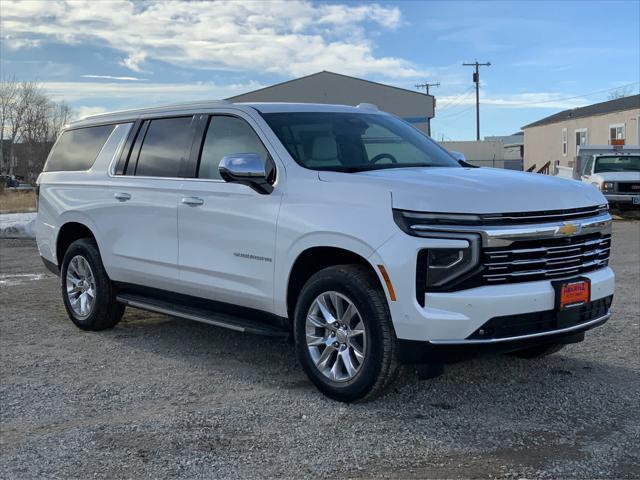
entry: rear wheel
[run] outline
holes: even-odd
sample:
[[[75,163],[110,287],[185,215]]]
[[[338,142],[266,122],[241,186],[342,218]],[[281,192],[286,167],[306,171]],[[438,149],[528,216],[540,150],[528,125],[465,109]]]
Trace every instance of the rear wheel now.
[[[105,270],[95,240],[85,238],[74,241],[66,251],[63,259],[60,278],[63,301],[69,317],[75,325],[84,330],[91,330],[96,331],[111,328],[119,322],[124,312],[124,306],[116,301],[114,288]]]
[[[521,358],[525,359],[529,359],[538,358],[550,355],[558,352],[564,348],[566,344],[547,344],[545,345],[541,345],[535,346],[520,350],[515,351],[510,353],[512,355]]]
[[[371,399],[380,394],[390,385],[397,375],[396,341],[384,293],[377,280],[369,270],[359,265],[344,265],[325,269],[313,275],[303,288],[297,302],[294,321],[294,334],[298,359],[312,382],[327,396],[340,401],[351,402]]]

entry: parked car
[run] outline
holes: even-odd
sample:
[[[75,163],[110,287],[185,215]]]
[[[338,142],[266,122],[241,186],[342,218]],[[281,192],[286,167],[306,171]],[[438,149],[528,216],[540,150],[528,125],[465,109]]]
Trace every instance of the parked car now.
[[[207,323],[241,332],[291,338],[306,375],[324,394],[341,401],[360,401],[377,396],[393,382],[401,363],[417,364],[422,377],[438,375],[445,362],[486,350],[508,352],[527,359],[547,355],[584,338],[584,332],[607,321],[614,290],[614,274],[608,266],[611,223],[606,200],[598,190],[575,181],[513,171],[463,167],[445,150],[404,121],[370,106],[206,102],[91,116],[66,127],[51,152],[39,180],[38,248],[46,266],[60,276],[62,299],[72,323],[87,331],[115,327],[127,306]]]
[[[640,209],[640,146],[629,146],[585,145],[579,147],[578,159],[581,167],[580,174],[581,180],[592,185],[601,190],[610,205],[620,208],[628,207]]]

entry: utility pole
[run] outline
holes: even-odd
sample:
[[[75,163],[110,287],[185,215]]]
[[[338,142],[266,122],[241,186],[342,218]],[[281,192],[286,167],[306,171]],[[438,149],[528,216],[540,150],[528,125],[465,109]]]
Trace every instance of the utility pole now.
[[[477,140],[480,141],[480,123],[479,100],[479,82],[480,84],[479,67],[482,66],[491,66],[491,62],[482,63],[478,63],[477,60],[473,63],[463,63],[462,66],[472,66],[476,68],[473,74],[473,82],[475,83],[476,91],[476,126]]]
[[[424,88],[426,90],[426,94],[429,95],[429,88],[433,86],[434,87],[439,87],[441,83],[429,83],[427,82],[423,84],[417,84],[416,83],[415,88],[420,89]],[[427,132],[429,136],[431,135],[430,122],[431,118],[427,116],[427,128],[428,132]],[[434,101],[434,113],[435,111],[435,99]]]

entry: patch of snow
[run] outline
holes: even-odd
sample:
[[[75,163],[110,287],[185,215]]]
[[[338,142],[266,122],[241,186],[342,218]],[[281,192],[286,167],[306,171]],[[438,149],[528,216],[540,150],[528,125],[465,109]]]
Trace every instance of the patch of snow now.
[[[35,238],[35,220],[38,213],[32,212],[27,213],[0,214],[0,238]]]
[[[41,280],[47,277],[49,275],[41,273],[36,274],[0,274],[0,286],[5,287],[9,287],[19,285],[30,281],[34,281]]]

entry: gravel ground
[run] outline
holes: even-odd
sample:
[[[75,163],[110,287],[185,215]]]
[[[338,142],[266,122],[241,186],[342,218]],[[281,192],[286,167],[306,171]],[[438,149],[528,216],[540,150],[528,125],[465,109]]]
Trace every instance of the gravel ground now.
[[[203,478],[302,477],[405,478],[447,477],[637,478],[640,467],[639,297],[640,273],[640,222],[615,222],[612,265],[618,277],[613,319],[589,334],[586,341],[545,359],[527,361],[504,356],[486,357],[449,366],[442,377],[422,382],[408,371],[386,397],[364,405],[343,405],[326,399],[313,388],[296,364],[291,348],[284,341],[248,336],[199,324],[133,310],[111,331],[88,333],[76,329],[66,317],[58,291],[57,279],[44,271],[32,240],[0,240],[0,349],[1,478]]]

